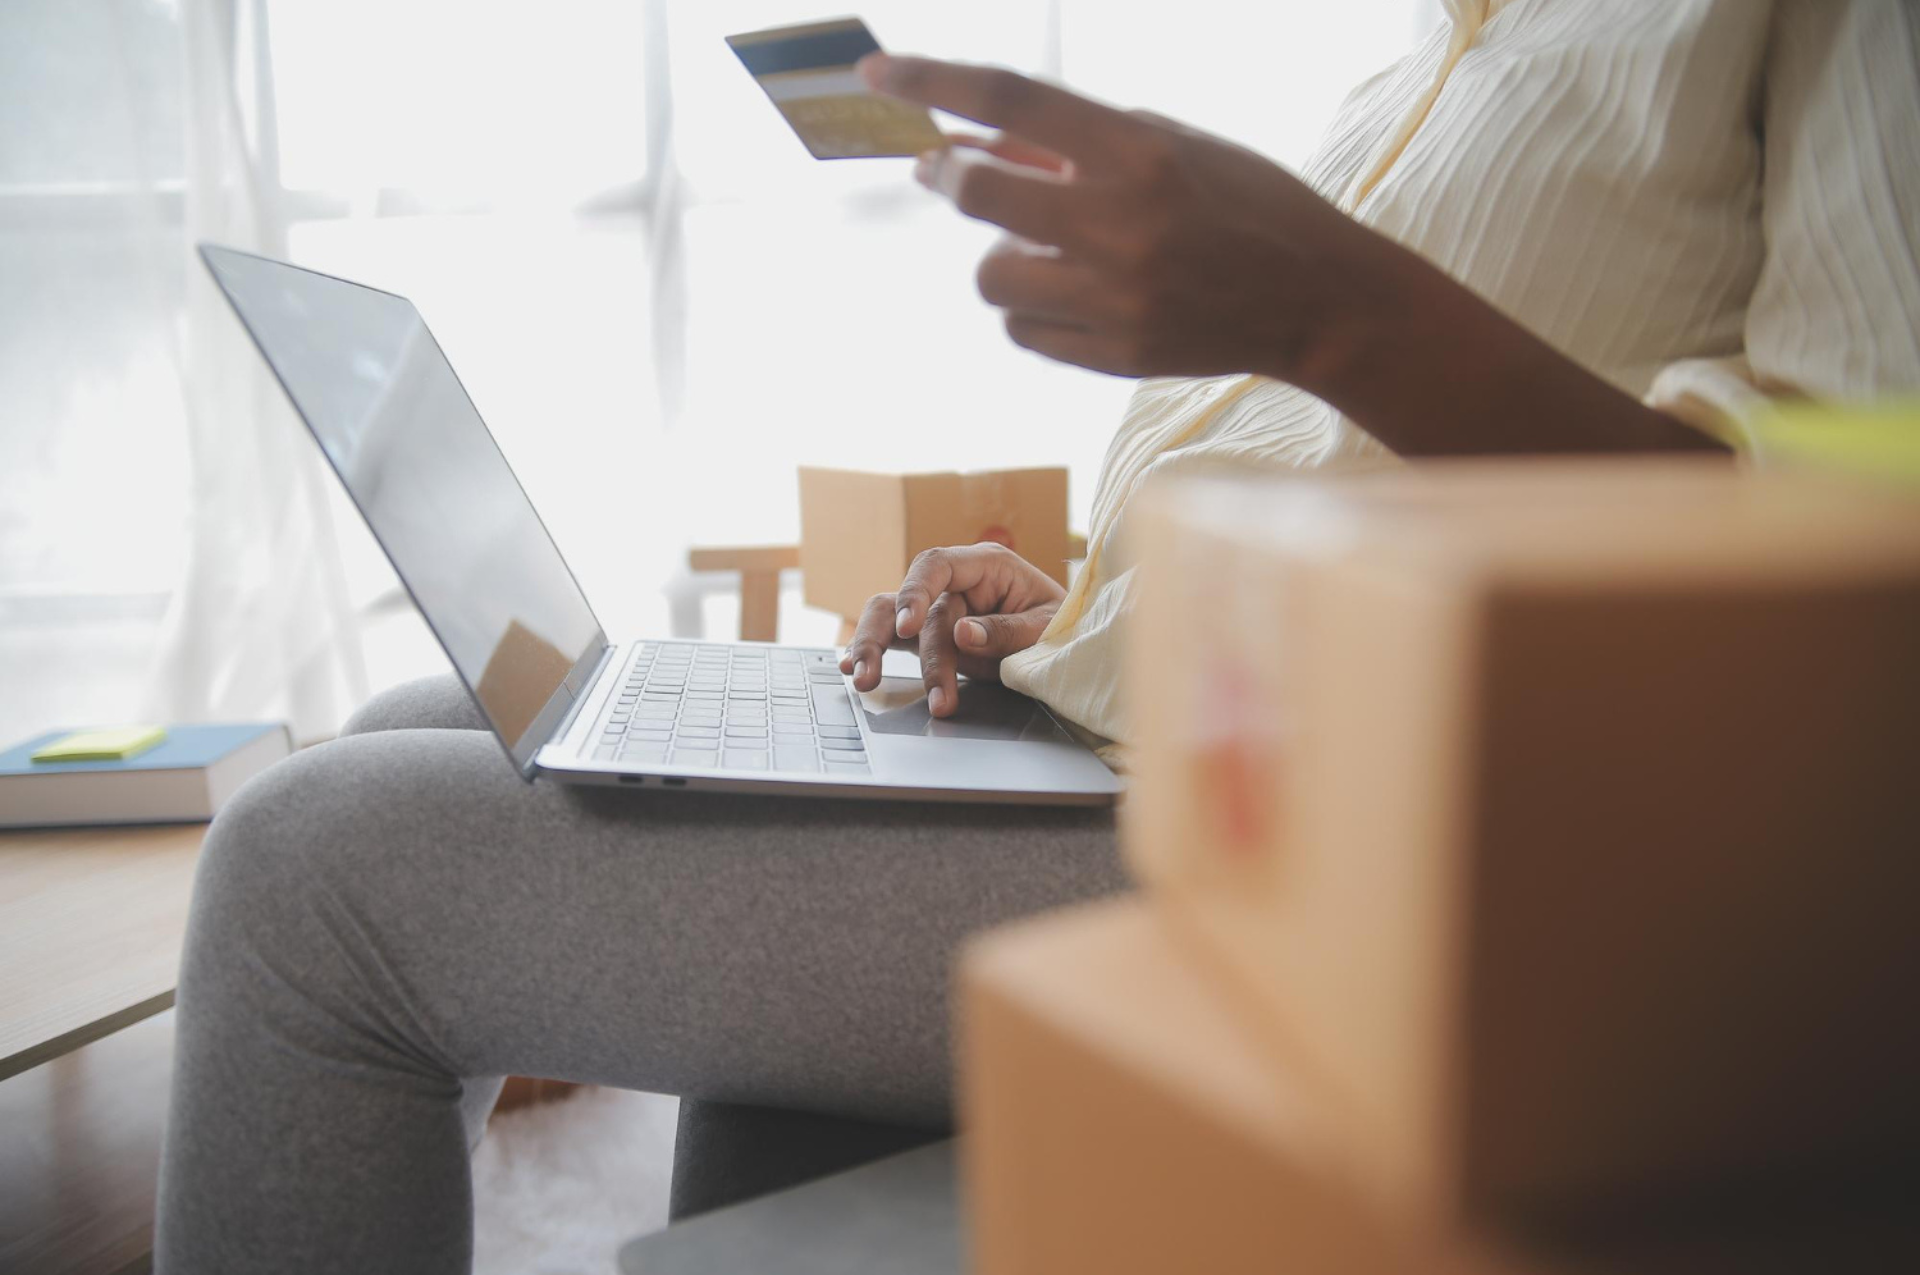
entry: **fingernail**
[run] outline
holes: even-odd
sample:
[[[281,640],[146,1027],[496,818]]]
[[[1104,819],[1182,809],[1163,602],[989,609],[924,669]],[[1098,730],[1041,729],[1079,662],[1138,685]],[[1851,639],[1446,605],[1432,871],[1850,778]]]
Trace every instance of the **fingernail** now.
[[[903,629],[910,618],[910,611],[903,607],[896,612],[896,633],[901,636],[906,636]]]
[[[941,688],[935,688],[929,692],[928,701],[930,711],[936,715],[943,711],[945,703],[945,691]]]
[[[866,671],[866,661],[860,661],[855,663],[853,670],[853,676],[857,679],[864,678]]]
[[[987,640],[987,633],[984,625],[979,620],[967,619],[961,621],[957,627],[957,636],[962,643],[972,646],[982,646]]]

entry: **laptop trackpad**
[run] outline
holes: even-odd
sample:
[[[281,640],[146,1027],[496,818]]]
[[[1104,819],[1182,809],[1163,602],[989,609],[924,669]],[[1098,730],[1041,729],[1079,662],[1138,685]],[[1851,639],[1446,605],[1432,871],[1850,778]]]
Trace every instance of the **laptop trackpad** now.
[[[1047,740],[1065,738],[1063,731],[1036,701],[995,683],[963,680],[959,684],[959,708],[950,718],[934,719],[927,706],[925,685],[917,679],[885,677],[875,690],[858,694],[869,732],[880,735],[999,740]]]

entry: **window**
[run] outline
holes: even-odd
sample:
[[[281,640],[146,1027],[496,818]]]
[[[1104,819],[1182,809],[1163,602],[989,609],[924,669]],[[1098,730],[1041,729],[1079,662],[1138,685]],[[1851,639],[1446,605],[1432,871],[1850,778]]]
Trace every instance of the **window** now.
[[[190,570],[241,608],[285,567],[239,523],[265,516],[190,464],[187,438],[213,408],[188,376],[189,352],[226,349],[229,368],[254,368],[231,316],[197,303],[188,218],[211,202],[255,196],[271,246],[309,265],[409,294],[426,315],[612,631],[666,630],[665,583],[690,542],[780,541],[796,534],[795,463],[896,469],[1066,463],[1083,524],[1100,459],[1130,386],[1014,350],[970,283],[991,235],[910,183],[904,162],[818,164],[806,157],[719,38],[729,32],[844,13],[845,5],[770,0],[554,0],[540,5],[424,0],[7,0],[0,15],[0,268],[8,282],[0,340],[0,734],[129,714],[142,699],[169,600]],[[1045,71],[1123,105],[1145,105],[1300,162],[1349,86],[1404,51],[1436,0],[1248,5],[1192,0],[1179,9],[1078,0],[984,0],[965,6],[870,0],[860,9],[887,46]],[[338,578],[351,605],[375,617],[367,653],[374,685],[445,666],[352,513],[332,495]],[[245,136],[257,185],[189,188],[210,118]],[[254,430],[291,429],[273,404],[241,395],[215,424],[240,447]],[[199,671],[240,712],[279,674]],[[207,650],[272,639],[272,626],[183,634]],[[789,613],[795,640],[830,640],[833,621]],[[234,525],[219,561],[193,531],[221,518]],[[208,34],[232,29],[232,57],[208,57]]]

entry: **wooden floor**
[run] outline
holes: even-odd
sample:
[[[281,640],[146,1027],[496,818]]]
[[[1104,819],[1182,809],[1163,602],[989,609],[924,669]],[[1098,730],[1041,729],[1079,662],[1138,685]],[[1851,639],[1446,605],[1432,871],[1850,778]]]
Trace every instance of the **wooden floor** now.
[[[161,1136],[172,1069],[174,990],[191,887],[205,825],[12,832],[0,835],[0,1275],[113,1275],[149,1270]]]
[[[154,1197],[173,1048],[173,1015],[170,1010],[0,1082],[0,1271],[8,1275],[118,1275],[149,1270]]]

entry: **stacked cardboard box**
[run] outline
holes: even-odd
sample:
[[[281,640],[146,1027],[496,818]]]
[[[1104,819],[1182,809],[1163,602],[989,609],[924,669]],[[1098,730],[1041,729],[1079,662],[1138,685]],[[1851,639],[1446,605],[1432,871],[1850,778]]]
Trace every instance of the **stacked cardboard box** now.
[[[857,620],[871,595],[897,588],[915,556],[926,549],[991,541],[1011,548],[1064,584],[1069,547],[1067,471],[1063,468],[909,474],[892,474],[804,467],[799,472],[801,515],[801,561],[806,603]]]
[[[1574,1232],[1477,1225],[1458,1217],[1383,1206],[1353,1180],[1341,1140],[1339,1101],[1301,1073],[1278,1064],[1239,1008],[1169,928],[1163,909],[1132,899],[1083,908],[998,932],[969,952],[963,980],[963,1154],[973,1270],[988,1275],[1603,1275],[1871,1275],[1920,1269],[1920,1212],[1912,1209],[1913,1179],[1828,1182],[1815,1200],[1715,1200],[1705,1210],[1665,1211],[1649,1223],[1590,1218]]]
[[[1341,1231],[1342,1262],[1300,1269],[1407,1269],[1405,1248],[1481,1263],[1473,1235],[1576,1234],[1599,1218],[1649,1217],[1694,1199],[1751,1197],[1909,1161],[1920,1144],[1920,1032],[1903,1002],[1920,954],[1913,902],[1920,882],[1920,510],[1870,489],[1737,474],[1718,464],[1445,465],[1340,482],[1193,479],[1163,490],[1138,523],[1145,590],[1136,618],[1137,775],[1126,818],[1127,851],[1185,961],[1262,1060],[1243,1080],[1266,1074],[1308,1131],[1265,1136],[1295,1167],[1264,1182]],[[983,1272],[1029,1270],[1000,1179],[1018,1162],[992,1128],[1013,1084],[1084,1102],[1087,1075],[1007,1066],[1019,977],[982,948],[970,970],[968,1054]],[[1054,1047],[1079,1031],[1082,1072],[1127,1042],[1072,1019],[1090,981],[1023,1020],[1060,1015]],[[1030,1096],[1024,1156],[1049,1147],[1066,1173],[1081,1131],[1055,1128],[1048,1097]],[[1241,1236],[1274,1270],[1300,1253],[1279,1231]],[[1152,1082],[1174,1086],[1189,1022],[1178,1018]],[[1142,1031],[1170,1012],[1171,1000],[1135,1005]],[[1264,1118],[1234,1098],[1257,1142]],[[1106,1111],[1125,1131],[1138,1117],[1121,1105]]]

